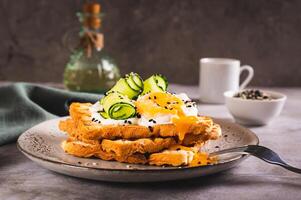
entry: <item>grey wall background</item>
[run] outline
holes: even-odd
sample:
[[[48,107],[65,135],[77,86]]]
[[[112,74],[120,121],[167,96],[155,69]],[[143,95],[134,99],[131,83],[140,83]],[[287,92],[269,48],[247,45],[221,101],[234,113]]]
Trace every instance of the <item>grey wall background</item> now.
[[[188,84],[198,84],[199,58],[204,57],[232,57],[241,59],[243,63],[252,65],[255,69],[255,76],[251,85],[270,86],[301,86],[301,1],[297,0],[159,0],[102,0],[101,2],[106,15],[104,23],[105,40],[106,48],[117,60],[123,73],[134,71],[141,73],[144,77],[150,74],[159,72],[164,74],[173,82]],[[75,12],[81,9],[82,1],[70,0],[0,0],[0,80],[44,82],[61,82],[64,66],[68,59],[69,53],[61,44],[62,36],[71,28],[79,25],[75,16]]]

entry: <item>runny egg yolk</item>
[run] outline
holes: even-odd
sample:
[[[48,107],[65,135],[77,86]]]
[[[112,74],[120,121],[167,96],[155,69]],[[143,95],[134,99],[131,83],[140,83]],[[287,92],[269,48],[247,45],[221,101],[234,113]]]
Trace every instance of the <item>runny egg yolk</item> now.
[[[182,112],[181,106],[184,105],[183,101],[177,97],[171,94],[163,92],[153,92],[144,96],[140,99],[135,102],[135,104],[137,108],[137,112],[146,116],[150,118],[155,116],[159,114],[166,114],[179,115],[179,116],[183,115],[183,110]]]
[[[172,121],[173,123],[176,127],[178,133],[178,137],[180,141],[182,141],[187,133],[189,133],[193,125],[195,125],[198,121],[197,117],[193,116],[181,116],[178,118],[173,118]]]
[[[186,116],[181,108],[184,104],[184,102],[176,96],[169,93],[161,92],[153,92],[144,96],[140,99],[135,102],[137,108],[137,112],[151,118],[157,115],[161,115],[170,114],[178,116],[173,118],[172,117],[172,122],[175,126],[177,130],[179,139],[181,141],[183,140],[186,134],[190,132],[192,126],[199,122],[197,116]]]

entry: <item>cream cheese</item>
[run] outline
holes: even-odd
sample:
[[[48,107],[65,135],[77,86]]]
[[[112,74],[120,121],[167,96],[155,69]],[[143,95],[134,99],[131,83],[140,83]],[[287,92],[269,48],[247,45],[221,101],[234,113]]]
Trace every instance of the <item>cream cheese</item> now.
[[[198,110],[195,102],[194,102],[184,93],[178,93],[180,94],[175,94],[175,96],[182,100],[184,103],[183,107],[182,105],[181,107],[183,111],[186,116],[197,116],[198,114]]]

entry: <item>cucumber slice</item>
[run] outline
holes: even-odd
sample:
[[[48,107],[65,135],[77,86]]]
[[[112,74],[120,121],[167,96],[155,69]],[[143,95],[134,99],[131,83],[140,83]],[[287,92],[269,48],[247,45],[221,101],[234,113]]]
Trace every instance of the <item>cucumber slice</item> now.
[[[129,86],[134,90],[139,92],[141,89],[137,84],[133,81],[132,76],[126,76],[125,78]]]
[[[165,76],[164,76],[160,74],[156,74],[155,76],[154,74],[156,82],[159,87],[160,87],[165,91],[166,91],[168,86],[168,82]]]
[[[119,120],[127,119],[135,116],[136,115],[136,111],[135,106],[131,100],[126,96],[116,92],[112,92],[105,96],[102,101],[102,105],[105,111],[109,118]]]
[[[104,111],[99,111],[99,113],[104,119],[108,119],[109,118],[108,114]]]
[[[143,89],[143,81],[141,77],[136,73],[131,72],[130,75],[133,80],[136,84],[136,85],[142,89]]]
[[[129,84],[125,78],[121,78],[113,87],[113,88],[106,93],[107,94],[114,92],[117,92],[123,95],[125,95],[129,98],[132,99],[136,97],[140,94],[140,91],[137,91],[132,88]]]
[[[141,95],[144,95],[150,92],[160,91],[164,91],[163,92],[167,90],[168,84],[167,80],[163,75],[157,74],[155,75],[153,75],[146,80],[144,82],[144,89]]]

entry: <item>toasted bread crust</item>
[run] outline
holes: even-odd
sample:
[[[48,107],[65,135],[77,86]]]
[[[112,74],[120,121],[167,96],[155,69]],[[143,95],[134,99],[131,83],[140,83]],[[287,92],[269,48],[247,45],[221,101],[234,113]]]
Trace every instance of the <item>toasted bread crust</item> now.
[[[192,167],[195,166],[200,166],[204,165],[213,164],[217,161],[215,157],[209,157],[207,153],[201,152],[196,148],[192,147],[191,148],[179,145],[175,145],[170,148],[167,150],[162,151],[164,152],[155,153],[151,154],[148,161],[150,165],[155,165],[160,166],[165,165],[178,166],[187,165]]]
[[[62,142],[62,147],[66,153],[79,157],[93,157],[91,156],[97,157],[103,160],[115,160],[121,162],[131,163],[136,164],[143,164],[147,163],[147,161],[146,157],[142,154],[133,154],[126,157],[122,157],[117,155],[113,152],[107,152],[102,150],[101,145],[102,144],[92,143],[87,143],[74,140],[70,139]]]
[[[148,139],[144,138],[142,139],[138,139],[133,141],[125,140],[110,140],[104,139],[101,144],[102,145],[102,149],[107,152],[114,152],[117,156],[126,157],[129,155],[132,155],[136,153],[142,153],[140,154],[158,152],[168,148],[173,145],[177,143],[176,142],[173,138],[160,138]]]
[[[212,129],[210,132],[206,132],[203,134],[196,135],[194,134],[186,134],[182,142],[181,143],[182,145],[187,146],[203,145],[206,141],[210,140],[214,140],[218,139],[221,135],[221,127],[217,124],[213,124]]]

